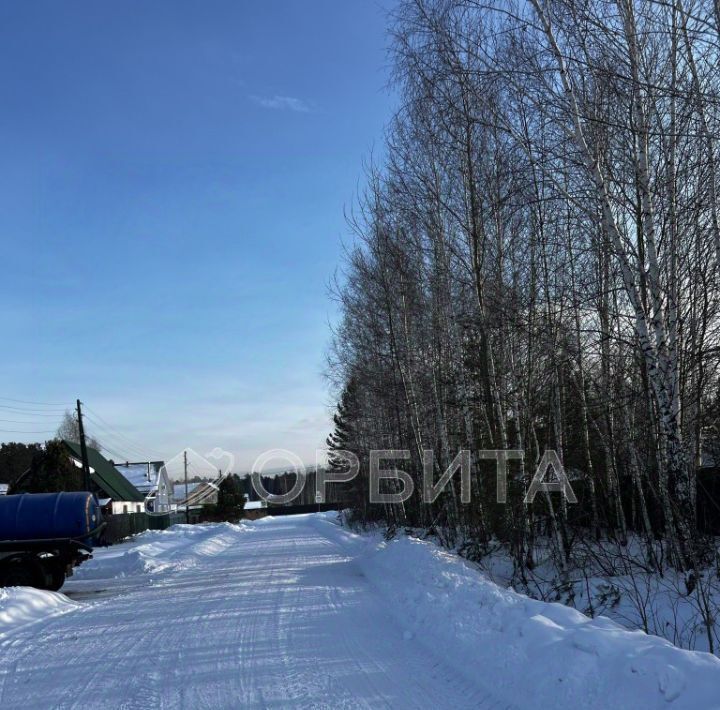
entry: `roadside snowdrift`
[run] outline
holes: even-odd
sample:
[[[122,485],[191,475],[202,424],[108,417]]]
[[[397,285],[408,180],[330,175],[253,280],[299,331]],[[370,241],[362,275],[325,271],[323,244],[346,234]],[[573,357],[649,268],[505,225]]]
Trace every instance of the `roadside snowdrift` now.
[[[403,537],[387,542],[357,536],[335,527],[333,534],[340,544],[361,545],[367,549],[358,556],[359,567],[381,593],[402,627],[407,643],[419,643],[450,661],[463,675],[489,681],[496,695],[521,708],[661,708],[670,703],[673,708],[720,708],[720,659],[709,654],[682,650],[661,638],[626,629],[603,617],[591,619],[571,607],[534,600],[496,585],[467,562],[429,542]],[[327,515],[317,523],[324,529],[333,527]]]
[[[94,549],[93,559],[76,568],[71,582],[66,583],[65,590],[72,589],[74,582],[121,580],[128,578],[141,579],[145,577],[151,578],[161,573],[192,568],[203,558],[220,554],[230,545],[236,542],[246,529],[246,525],[234,525],[224,523],[212,525],[177,525],[165,531],[148,531],[116,546]],[[27,624],[78,609],[84,605],[70,599],[64,594],[25,587],[0,588],[0,637]]]
[[[12,587],[8,588],[0,588],[0,638],[6,634],[26,625],[55,615],[63,614],[77,609],[81,606],[60,593],[47,591],[24,587]]]
[[[107,548],[99,548],[94,551],[94,558],[76,569],[73,579],[81,581],[87,580],[116,579],[141,575],[154,575],[172,570],[190,569],[196,565],[199,559],[212,555],[219,554],[229,545],[233,543],[246,528],[244,524],[239,525],[224,524],[186,525],[176,525],[164,531],[147,531],[138,535],[126,542]]]

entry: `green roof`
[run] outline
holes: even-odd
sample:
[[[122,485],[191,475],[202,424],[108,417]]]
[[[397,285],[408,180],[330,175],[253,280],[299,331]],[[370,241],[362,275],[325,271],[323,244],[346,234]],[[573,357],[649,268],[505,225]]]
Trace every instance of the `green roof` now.
[[[91,472],[91,481],[109,497],[118,501],[140,502],[144,500],[144,496],[106,459],[95,449],[87,446],[87,454],[89,466],[95,472]],[[64,444],[75,458],[82,460],[81,448],[79,444],[65,440]]]

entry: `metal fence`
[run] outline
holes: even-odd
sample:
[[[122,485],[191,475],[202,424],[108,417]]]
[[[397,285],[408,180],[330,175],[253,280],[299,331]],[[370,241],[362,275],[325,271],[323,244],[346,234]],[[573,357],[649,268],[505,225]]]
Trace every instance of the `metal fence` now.
[[[120,514],[114,514],[105,516],[105,520],[106,526],[101,535],[100,544],[111,545],[116,543],[126,538],[144,531],[150,528],[149,515],[145,513],[124,513]]]

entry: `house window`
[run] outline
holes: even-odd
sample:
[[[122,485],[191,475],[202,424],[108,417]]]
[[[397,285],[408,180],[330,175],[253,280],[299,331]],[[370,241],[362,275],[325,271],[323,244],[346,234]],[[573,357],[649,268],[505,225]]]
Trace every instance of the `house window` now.
[[[128,513],[128,505],[123,505],[123,513],[126,514]]]
[[[138,505],[136,507],[136,512],[139,513],[141,512],[141,507],[142,506]]]

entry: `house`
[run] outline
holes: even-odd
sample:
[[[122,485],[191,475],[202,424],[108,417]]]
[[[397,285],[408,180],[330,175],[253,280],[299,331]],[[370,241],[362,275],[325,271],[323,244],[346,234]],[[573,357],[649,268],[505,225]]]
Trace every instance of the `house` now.
[[[90,477],[90,491],[95,494],[101,504],[103,512],[111,514],[133,513],[145,513],[145,496],[139,491],[98,451],[91,447],[86,447]],[[84,479],[81,446],[77,443],[63,439],[61,443],[76,474],[71,481],[65,481],[63,488],[52,488],[49,482],[42,483],[40,489],[33,481],[34,470],[31,468],[24,472],[12,485],[12,491],[19,493],[29,490],[37,492],[44,490],[48,492],[59,490],[83,490],[87,487]]]
[[[187,484],[177,481],[173,481],[173,502],[177,505],[183,503],[188,497],[201,483],[193,482]]]
[[[106,501],[105,509],[114,514],[129,513],[145,513],[145,495],[141,492],[117,470],[113,464],[103,457],[101,453],[90,447],[86,447],[89,467],[90,467],[91,490],[98,498]],[[79,444],[65,440],[63,443],[67,450],[72,463],[81,470],[83,469],[81,448]]]
[[[1,483],[0,484],[0,495],[7,495],[9,487],[9,484]]]
[[[154,488],[156,482],[158,471],[156,464],[150,462],[144,463],[127,463],[121,464],[112,462],[117,470],[139,491],[146,496],[150,494]]]
[[[132,486],[145,496],[145,507],[148,513],[169,513],[173,508],[173,484],[168,475],[164,462],[159,462],[134,463],[116,464],[115,467]]]
[[[187,484],[187,490],[184,484],[180,483],[175,483],[174,487],[175,491],[175,499],[179,507],[217,504],[218,500],[218,493],[219,489],[217,483],[205,481],[203,482]]]
[[[244,518],[250,520],[255,520],[264,517],[268,515],[267,502],[265,501],[246,501],[244,508]]]

